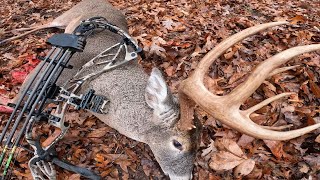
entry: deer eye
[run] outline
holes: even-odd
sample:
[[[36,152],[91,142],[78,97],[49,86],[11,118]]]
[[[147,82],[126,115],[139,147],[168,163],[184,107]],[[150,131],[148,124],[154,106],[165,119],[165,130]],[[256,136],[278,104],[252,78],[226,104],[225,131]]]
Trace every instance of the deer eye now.
[[[182,144],[176,140],[173,140],[173,146],[181,151],[183,150]]]

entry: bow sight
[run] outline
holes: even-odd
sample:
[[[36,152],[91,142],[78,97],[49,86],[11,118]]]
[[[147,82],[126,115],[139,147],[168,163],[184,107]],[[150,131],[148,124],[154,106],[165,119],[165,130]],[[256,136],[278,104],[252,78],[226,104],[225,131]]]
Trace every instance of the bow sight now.
[[[10,104],[14,109],[1,134],[0,140],[3,145],[0,157],[1,170],[3,168],[2,179],[9,179],[10,165],[17,155],[17,148],[21,143],[24,135],[28,144],[33,148],[34,157],[30,160],[28,164],[34,179],[56,179],[56,174],[53,165],[54,164],[66,169],[80,174],[91,179],[100,179],[100,177],[87,169],[78,167],[64,162],[58,159],[54,150],[54,146],[58,140],[62,139],[66,133],[69,127],[68,123],[64,121],[64,115],[67,109],[72,106],[76,109],[84,109],[98,113],[105,113],[103,109],[108,100],[104,97],[95,94],[94,90],[90,89],[84,94],[78,95],[76,94],[85,81],[102,73],[132,60],[136,58],[138,53],[142,53],[141,49],[130,36],[118,27],[107,22],[106,18],[100,17],[95,17],[84,21],[76,28],[72,34],[58,34],[53,36],[46,41],[53,46],[46,57],[39,57],[42,61],[34,72],[34,76],[26,86],[16,104]],[[98,63],[101,64],[106,64],[103,69],[95,73],[71,80],[73,84],[68,88],[56,86],[56,83],[64,68],[73,68],[68,63],[70,59],[75,53],[84,51],[87,37],[96,29],[104,30],[108,30],[122,37],[122,41],[107,49],[85,64],[75,77],[85,68],[97,65],[96,60],[106,56],[114,56],[111,60]],[[38,137],[36,140],[32,136],[32,129],[35,123],[44,120],[58,129],[53,133],[54,137],[53,140],[47,140],[41,144]],[[116,60],[120,51],[125,48],[125,57],[123,61]],[[110,50],[117,48],[117,54],[107,54]],[[14,136],[19,125],[23,124],[17,136]],[[134,51],[128,52],[128,45],[132,47]],[[2,163],[6,160],[5,164]]]

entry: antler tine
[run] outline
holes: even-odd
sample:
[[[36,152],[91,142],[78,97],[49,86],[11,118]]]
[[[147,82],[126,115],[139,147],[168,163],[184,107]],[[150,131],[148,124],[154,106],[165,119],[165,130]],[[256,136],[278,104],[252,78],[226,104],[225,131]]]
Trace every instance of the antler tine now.
[[[275,96],[269,98],[261,102],[246,110],[242,111],[244,115],[245,113],[249,119],[249,115],[252,114],[252,113],[266,105],[267,105],[272,102],[276,100],[284,97],[287,96],[294,94],[296,93],[292,93],[288,92],[290,93],[282,93]]]
[[[315,51],[320,49],[320,44],[315,44],[313,45],[299,46],[288,49],[277,54],[259,64],[251,74],[246,81],[237,87],[229,94],[225,97],[231,98],[234,104],[240,107],[240,106],[251,94],[255,92],[255,91],[263,82],[270,74],[275,68],[285,63],[294,57],[295,57],[301,54],[310,52]]]
[[[294,69],[300,66],[301,65],[293,65],[295,66],[290,66],[286,67],[278,68],[272,71],[269,75],[269,77],[271,77],[276,74],[278,74],[282,72],[288,71],[289,70]]]
[[[275,100],[291,94],[292,93],[283,93],[268,99],[244,111],[239,110],[241,103],[247,98],[260,86],[262,82],[272,74],[278,72],[282,72],[286,69],[291,69],[295,67],[275,69],[277,67],[290,59],[303,53],[320,50],[320,44],[295,47],[282,52],[270,58],[258,66],[249,77],[248,80],[236,88],[229,94],[225,96],[221,96],[213,95],[203,84],[204,75],[212,63],[229,48],[234,44],[255,33],[270,27],[283,24],[287,24],[289,22],[274,22],[272,23],[262,24],[249,28],[230,37],[218,45],[212,50],[202,59],[194,73],[180,84],[180,94],[184,94],[195,102],[204,110],[209,114],[228,126],[236,130],[256,138],[274,140],[288,140],[305,134],[320,127],[320,123],[299,129],[285,132],[274,131],[275,127],[268,128],[256,124],[250,119],[249,115],[254,111]],[[281,127],[277,130],[283,129]]]

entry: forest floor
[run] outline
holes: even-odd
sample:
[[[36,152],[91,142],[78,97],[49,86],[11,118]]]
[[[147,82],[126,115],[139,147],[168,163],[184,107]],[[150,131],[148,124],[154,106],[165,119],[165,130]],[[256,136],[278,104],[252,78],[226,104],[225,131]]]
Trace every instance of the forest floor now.
[[[245,80],[256,65],[277,53],[295,46],[320,43],[320,0],[298,0],[261,1],[257,0],[174,0],[170,1],[134,0],[111,0],[112,4],[127,16],[130,34],[136,39],[146,52],[147,60],[141,61],[142,65],[149,73],[152,67],[158,67],[163,73],[172,91],[176,94],[180,83],[194,70],[202,57],[220,42],[235,33],[257,24],[281,20],[291,20],[292,25],[274,27],[250,37],[234,46],[214,62],[206,80],[206,87],[215,94],[225,95]],[[259,140],[240,133],[222,124],[197,108],[197,113],[204,126],[200,146],[195,163],[193,174],[194,179],[320,179],[320,129],[292,140],[282,141]],[[72,111],[68,113],[67,120],[71,123],[71,127],[64,139],[59,142],[56,147],[59,158],[80,166],[88,168],[100,174],[105,179],[166,179],[147,145],[132,140],[120,134],[97,119],[83,112]],[[268,98],[283,92],[296,92],[289,98],[276,101],[256,111],[251,117],[255,123],[268,126],[293,125],[289,130],[300,128],[320,122],[320,51],[299,55],[283,66],[299,65],[297,68],[275,75],[265,81],[247,101],[240,108],[246,109]],[[46,39],[62,30],[51,29],[40,31],[0,46],[0,110],[1,130],[5,124],[12,110],[5,105],[18,93],[21,84],[27,75],[38,63],[36,56],[45,54],[49,46],[45,44]],[[3,0],[0,6],[0,40],[18,33],[5,33],[16,28],[27,27],[48,22],[55,18],[78,2],[79,0]],[[27,165],[32,153],[20,148],[20,153],[16,158],[12,173],[19,179],[30,179],[31,175]],[[59,179],[80,179],[79,175],[57,168]],[[36,128],[37,133],[52,134],[52,128],[45,124]]]

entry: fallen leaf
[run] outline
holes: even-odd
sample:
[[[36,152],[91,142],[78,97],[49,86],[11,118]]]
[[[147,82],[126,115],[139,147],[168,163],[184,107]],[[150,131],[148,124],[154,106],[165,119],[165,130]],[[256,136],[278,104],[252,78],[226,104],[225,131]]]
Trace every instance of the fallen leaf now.
[[[29,73],[22,70],[18,70],[20,71],[13,71],[12,70],[11,75],[13,79],[13,81],[11,82],[16,83],[20,83],[22,84],[26,78],[28,74]]]
[[[90,138],[98,138],[102,137],[108,133],[110,131],[107,131],[111,128],[105,127],[97,129],[96,129],[89,133],[87,137]]]
[[[248,145],[250,143],[255,140],[255,138],[247,135],[243,134],[240,138],[237,143],[238,145],[244,147]]]
[[[308,173],[308,172],[310,169],[307,165],[306,163],[300,163],[299,166],[299,171],[303,173]]]
[[[214,94],[220,95],[224,93],[223,89],[219,86],[218,87],[218,82],[222,80],[222,78],[216,79],[210,78],[209,76],[205,76],[204,81],[205,86],[209,89],[208,90]]]
[[[147,175],[149,177],[152,171],[152,169],[154,165],[155,164],[151,161],[147,159],[142,159],[141,162],[143,169],[143,170],[146,176]]]
[[[316,98],[320,98],[320,88],[316,83],[311,80],[309,81],[310,83],[310,88],[313,93],[316,97]]]
[[[12,53],[4,53],[2,56],[10,60],[14,60],[15,59]]]
[[[229,152],[224,151],[220,151],[220,152],[213,154],[212,158],[211,156],[211,161],[209,165],[211,169],[216,170],[228,170],[232,169],[240,164],[246,160],[244,159],[239,157]]]
[[[234,54],[238,51],[238,47],[231,47],[233,48],[229,48],[224,55],[225,59],[229,60],[229,59],[233,58]]]
[[[5,106],[9,103],[11,102],[11,98],[10,100],[9,97],[1,96],[1,93],[0,96],[0,105],[4,105]]]
[[[315,142],[320,143],[320,136],[319,134],[315,140]]]
[[[214,144],[214,142],[211,138],[210,141],[210,143],[207,148],[202,150],[201,156],[203,157],[207,155],[212,152],[216,152],[217,150]]]
[[[92,116],[88,118],[87,118],[84,123],[85,126],[91,128],[92,128],[92,126],[96,125],[97,118],[93,116]]]
[[[268,147],[271,151],[274,156],[278,158],[281,158],[282,157],[284,153],[283,148],[283,143],[280,141],[264,140],[263,140],[264,142]]]
[[[295,17],[290,19],[291,22],[289,23],[293,24],[297,24],[299,22],[303,23],[304,21],[305,23],[306,19],[305,17],[301,15],[299,15],[295,16]]]
[[[320,154],[311,154],[313,155],[308,155],[302,158],[311,166],[314,167],[319,167],[320,165]]]
[[[106,177],[107,176],[112,172],[116,170],[114,167],[110,167],[112,168],[109,168],[101,173],[100,176],[102,177]]]
[[[216,140],[215,147],[216,147],[220,150],[226,150],[230,152],[239,157],[245,158],[246,160],[246,157],[241,149],[236,142],[230,139],[227,139],[224,138]]]
[[[29,160],[28,154],[29,153],[21,148],[19,148],[18,151],[19,153],[15,158],[19,163],[24,162]]]
[[[191,57],[195,57],[200,55],[201,49],[199,45],[196,45],[194,52],[191,54]]]
[[[150,51],[149,49],[150,54],[156,54],[162,57],[166,57],[164,53],[166,52],[166,50],[158,45],[156,44],[152,44],[150,47]]]
[[[32,178],[31,173],[23,173],[19,171],[14,169],[13,171],[13,175],[14,174],[19,177],[23,177]]]
[[[174,67],[173,66],[169,66],[169,67],[165,69],[166,74],[170,77],[173,76],[173,75],[175,71]]]
[[[8,114],[13,112],[13,108],[6,106],[0,105],[0,112],[3,113],[8,113]]]
[[[238,178],[238,177],[242,176],[246,176],[247,175],[254,169],[255,165],[255,161],[251,159],[248,159],[246,160],[236,167],[234,171],[234,176]]]
[[[65,115],[65,121],[72,123],[77,123],[79,125],[83,124],[86,119],[90,116],[92,115],[88,112],[81,110],[79,111],[71,112],[67,112]]]
[[[96,162],[103,163],[105,160],[104,156],[101,154],[96,154],[95,158],[94,159]]]
[[[162,21],[162,23],[165,28],[169,30],[172,30],[174,28],[172,26],[176,25],[175,24],[175,22],[170,19],[169,19]]]
[[[80,180],[81,178],[80,179],[81,175],[79,174],[73,174],[67,178],[69,179],[67,180]]]
[[[276,88],[273,84],[268,81],[265,81],[263,82],[266,86],[267,84],[267,88],[274,92],[276,92]]]
[[[128,166],[129,166],[133,163],[131,161],[123,159],[115,161],[116,164],[120,165],[120,166],[122,169],[123,170],[127,173],[128,173]]]
[[[216,40],[212,40],[212,38],[213,37],[209,36],[206,38],[206,42],[204,46],[203,47],[201,52],[206,52],[210,50],[215,46],[216,42]]]

